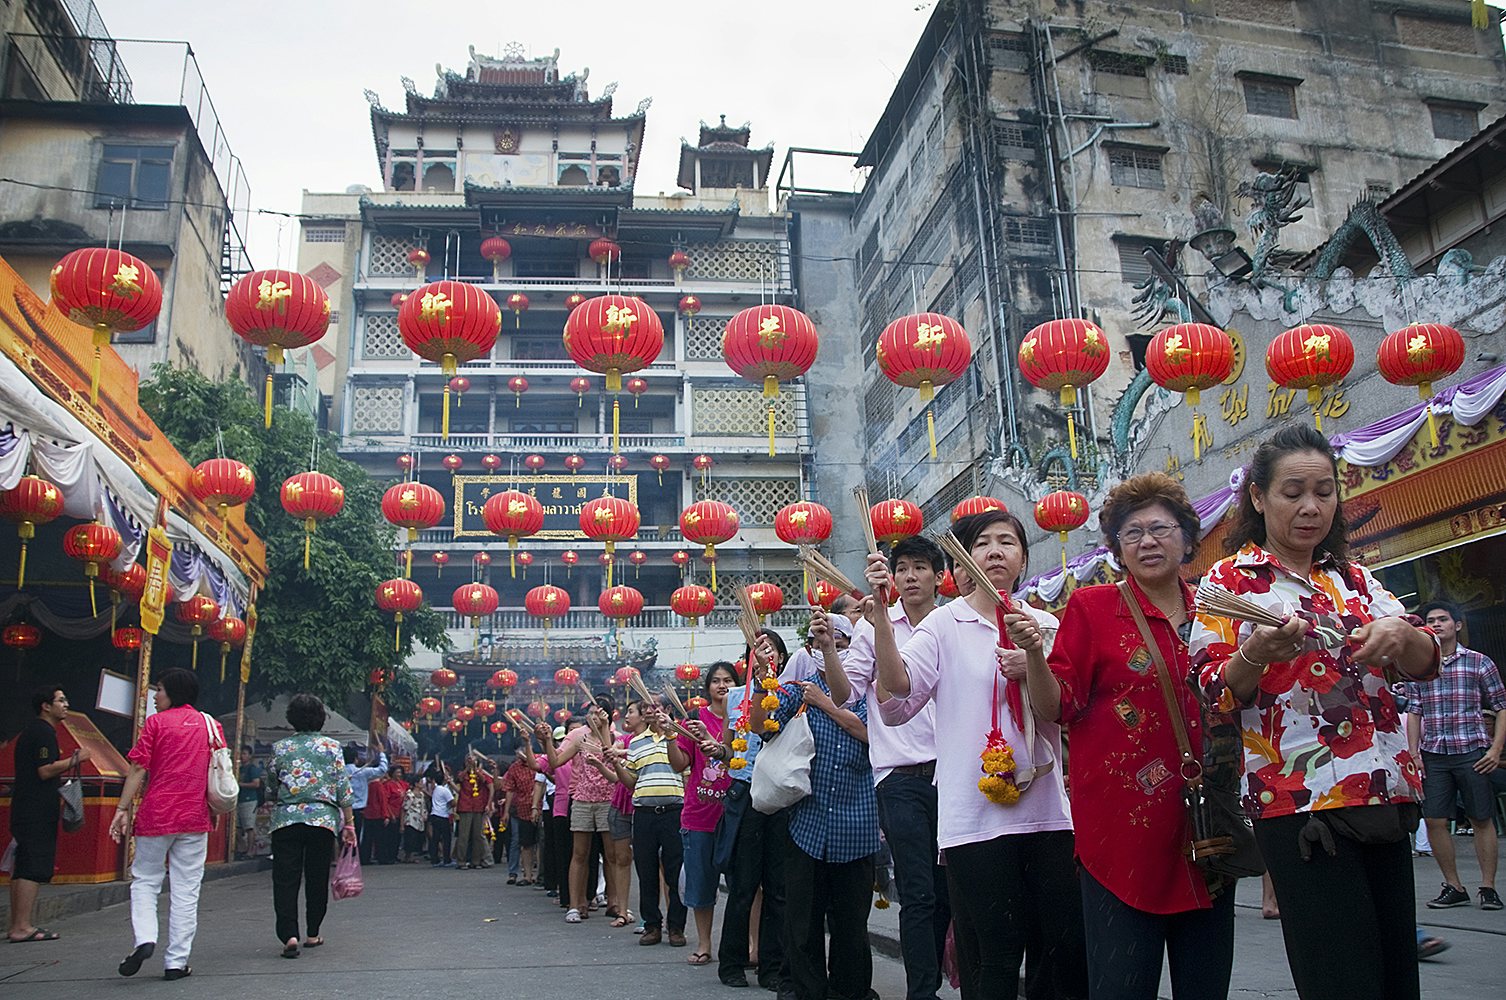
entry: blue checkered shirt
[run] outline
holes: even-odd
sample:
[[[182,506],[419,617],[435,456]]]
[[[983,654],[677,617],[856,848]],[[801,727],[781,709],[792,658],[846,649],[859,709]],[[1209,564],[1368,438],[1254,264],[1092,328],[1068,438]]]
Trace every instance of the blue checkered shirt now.
[[[831,716],[817,708],[806,711],[815,746],[811,767],[811,794],[794,806],[790,821],[790,837],[801,850],[819,861],[843,864],[874,854],[879,850],[879,830],[876,799],[867,745],[848,734]],[[783,726],[790,722],[803,704],[803,689],[794,683],[778,690],[780,707],[769,715]],[[849,709],[867,723],[867,701],[861,700]],[[813,681],[830,694],[820,674]]]
[[[1487,709],[1498,712],[1506,709],[1506,692],[1501,675],[1493,661],[1476,651],[1458,645],[1455,657],[1443,659],[1438,678],[1428,682],[1412,682],[1407,685],[1408,711],[1422,717],[1420,750],[1431,753],[1456,755],[1490,747],[1491,739],[1484,722],[1483,712]]]

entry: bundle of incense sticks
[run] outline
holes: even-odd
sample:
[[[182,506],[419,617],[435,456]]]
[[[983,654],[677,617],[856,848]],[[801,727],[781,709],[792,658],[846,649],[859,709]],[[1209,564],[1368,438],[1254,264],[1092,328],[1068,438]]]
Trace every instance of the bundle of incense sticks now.
[[[584,681],[577,679],[576,684],[583,696],[585,705],[589,707],[593,707],[597,705],[594,695]]]
[[[518,710],[514,708],[507,708],[504,713],[514,724],[518,726],[524,731],[528,733],[532,732],[533,724]]]
[[[1013,611],[1013,606],[1008,596],[997,590],[988,579],[984,571],[953,533],[949,531],[942,534],[938,539],[938,544],[948,556],[952,558],[954,565],[963,569],[974,582],[975,586],[987,596],[993,604],[1007,611]]]
[[[638,672],[635,671],[629,678],[629,686],[647,705],[658,705],[657,700],[649,690]],[[696,742],[696,738],[686,729],[672,719],[668,719],[667,723],[674,732]]]
[[[689,717],[688,711],[671,684],[666,684],[664,690],[664,695],[674,707],[681,717],[688,719]]]
[[[860,599],[866,595],[833,562],[813,546],[799,546],[798,557],[805,571],[809,574],[835,587],[841,592],[850,594]]]
[[[1205,583],[1198,588],[1195,597],[1196,609],[1218,617],[1260,625],[1280,627],[1286,624],[1286,616],[1265,608],[1238,596],[1219,586]]]
[[[860,507],[860,522],[863,528],[865,540],[867,545],[867,552],[871,553],[879,551],[875,533],[872,522],[871,506],[870,499],[866,486],[860,485],[853,488],[853,493]]]
[[[750,650],[757,644],[759,616],[754,606],[749,590],[746,586],[741,586],[735,589],[740,611],[736,621],[745,639],[746,645]]]

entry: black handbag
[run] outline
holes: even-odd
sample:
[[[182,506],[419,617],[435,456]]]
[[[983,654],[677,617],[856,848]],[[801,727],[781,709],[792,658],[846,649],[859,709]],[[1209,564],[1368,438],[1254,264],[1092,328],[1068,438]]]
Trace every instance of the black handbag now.
[[[1180,773],[1184,783],[1182,795],[1188,818],[1188,842],[1183,852],[1193,861],[1211,872],[1232,878],[1257,877],[1265,874],[1265,867],[1253,834],[1253,826],[1240,805],[1238,787],[1228,787],[1205,777],[1202,755],[1193,753],[1184,720],[1166,663],[1148,625],[1138,600],[1126,582],[1120,582],[1118,586],[1152,658],[1180,753]]]

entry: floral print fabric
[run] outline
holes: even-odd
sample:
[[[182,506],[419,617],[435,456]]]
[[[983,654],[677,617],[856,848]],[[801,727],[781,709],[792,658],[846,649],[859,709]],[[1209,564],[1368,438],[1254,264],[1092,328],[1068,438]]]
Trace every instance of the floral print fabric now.
[[[352,805],[353,797],[340,746],[335,740],[319,733],[299,733],[274,743],[270,770],[278,782],[278,801],[272,816],[272,830],[298,823],[321,827],[338,834],[341,826],[341,810]]]
[[[1225,684],[1224,667],[1253,626],[1199,613],[1191,637],[1192,682],[1202,690],[1212,710],[1236,713],[1244,749],[1245,779],[1241,804],[1252,819],[1271,818],[1314,810],[1418,801],[1421,785],[1417,767],[1408,751],[1404,727],[1395,699],[1381,670],[1351,660],[1352,647],[1309,649],[1293,660],[1265,667],[1251,702],[1241,702]],[[1381,617],[1406,615],[1403,607],[1365,568],[1351,563],[1345,572],[1331,557],[1320,556],[1307,579],[1285,568],[1274,556],[1252,542],[1211,568],[1204,580],[1278,613],[1297,611],[1329,615],[1346,632]]]

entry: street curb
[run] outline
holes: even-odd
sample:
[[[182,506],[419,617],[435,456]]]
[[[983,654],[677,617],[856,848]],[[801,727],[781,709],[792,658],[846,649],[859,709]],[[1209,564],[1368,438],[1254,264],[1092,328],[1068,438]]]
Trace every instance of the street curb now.
[[[102,909],[129,900],[130,881],[115,881],[92,885],[43,886],[37,901],[33,922],[42,926],[57,921]],[[204,882],[270,870],[271,862],[270,857],[205,866]],[[0,898],[0,920],[9,921],[9,898]]]

